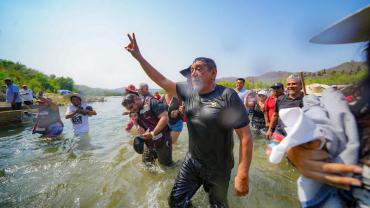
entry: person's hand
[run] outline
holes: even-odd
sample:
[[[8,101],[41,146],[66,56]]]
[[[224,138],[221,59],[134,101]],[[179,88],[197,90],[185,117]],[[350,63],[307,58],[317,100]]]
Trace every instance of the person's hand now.
[[[179,111],[177,110],[175,110],[171,112],[171,118],[176,118],[178,115]]]
[[[140,136],[146,140],[152,139],[152,134],[149,132],[146,132]]]
[[[182,113],[183,114],[184,114],[185,108],[185,106],[184,105],[180,105],[178,111]]]
[[[142,135],[142,134],[146,133],[145,132],[144,128],[143,128],[139,126],[137,129],[138,134]]]
[[[314,140],[314,141],[301,145],[292,148],[288,150],[288,157],[290,161],[294,164],[300,173],[304,176],[329,185],[339,188],[349,190],[351,186],[361,186],[361,181],[355,178],[342,175],[352,173],[362,173],[362,168],[358,166],[338,163],[330,163],[326,162],[328,155],[326,151],[316,149],[320,146],[321,142],[320,140]]]
[[[269,140],[271,138],[272,134],[272,130],[270,128],[266,133],[265,138]]]
[[[267,121],[265,124],[266,129],[267,128],[269,128],[269,123]]]
[[[133,33],[132,36],[129,34],[127,34],[128,38],[130,39],[130,43],[125,47],[126,50],[131,53],[132,56],[136,59],[137,59],[142,56],[141,55],[139,48],[138,49],[138,45],[135,37],[135,33]]]
[[[237,175],[234,180],[234,184],[235,192],[237,196],[244,196],[248,194],[249,192],[249,183],[248,176],[246,177],[241,177]]]

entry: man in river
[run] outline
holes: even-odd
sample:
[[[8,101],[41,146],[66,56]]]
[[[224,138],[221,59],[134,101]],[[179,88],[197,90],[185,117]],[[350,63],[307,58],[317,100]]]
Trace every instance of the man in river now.
[[[287,79],[287,94],[280,97],[276,99],[275,110],[272,117],[271,121],[269,125],[269,128],[266,134],[266,139],[271,139],[271,137],[285,137],[286,135],[286,131],[284,130],[285,126],[281,120],[279,118],[279,113],[280,109],[298,107],[302,108],[303,106],[303,101],[302,101],[304,94],[301,92],[302,88],[302,83],[299,76],[292,74],[294,75],[290,75]],[[272,131],[276,128],[275,132]]]
[[[249,169],[252,157],[252,138],[248,124],[249,120],[244,106],[237,94],[233,89],[227,88],[216,84],[215,80],[217,73],[217,68],[215,63],[212,59],[203,57],[196,58],[191,65],[191,84],[181,83],[175,83],[165,77],[152,66],[140,53],[134,33],[132,37],[128,35],[130,42],[125,48],[140,64],[148,76],[156,83],[171,95],[176,96],[181,100],[185,102],[185,110],[187,118],[187,125],[189,133],[189,150],[183,162],[173,188],[169,197],[169,207],[187,207],[191,206],[191,199],[202,184],[209,197],[209,201],[212,207],[228,207],[227,196],[227,192],[232,169],[234,164],[233,155],[233,130],[235,130],[240,140],[240,155],[238,168],[234,186],[237,196],[243,196],[249,193]]]
[[[89,131],[89,125],[88,120],[89,116],[97,115],[97,114],[92,108],[92,107],[82,103],[82,98],[79,94],[75,93],[73,93],[66,96],[70,98],[71,105],[70,106],[69,105],[65,114],[65,119],[71,119],[73,126],[75,136],[77,136],[81,138],[85,136]]]
[[[147,165],[152,164],[157,157],[159,163],[166,166],[170,166],[173,164],[172,157],[172,140],[170,136],[170,130],[167,125],[169,120],[167,111],[164,104],[153,97],[152,96],[148,96],[143,99],[140,98],[140,96],[134,93],[130,93],[125,96],[121,104],[131,113],[137,113],[138,118],[137,122],[140,127],[139,132],[141,136],[145,141],[144,149],[142,157],[143,162]]]

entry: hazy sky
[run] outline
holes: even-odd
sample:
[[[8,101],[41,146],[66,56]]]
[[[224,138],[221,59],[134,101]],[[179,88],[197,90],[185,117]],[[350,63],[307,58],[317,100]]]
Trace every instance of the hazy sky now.
[[[218,0],[148,1],[78,1],[74,0],[58,1],[0,0],[0,58],[19,62],[45,73],[72,77],[76,84],[84,84],[92,87],[117,88],[132,83],[148,82],[152,87],[156,87],[143,72],[139,65],[123,47],[128,43],[126,33],[135,32],[142,54],[160,71],[166,76],[175,81],[183,81],[178,71],[188,66],[196,56],[204,56],[214,58],[218,67],[218,77],[234,76],[239,77],[258,75],[271,70],[279,70],[298,71],[303,69],[311,71],[334,66],[346,61],[362,59],[362,44],[336,45],[323,45],[308,43],[309,39],[323,29],[353,12],[369,4],[370,1],[360,0],[312,0],[302,1],[292,0],[216,1]]]

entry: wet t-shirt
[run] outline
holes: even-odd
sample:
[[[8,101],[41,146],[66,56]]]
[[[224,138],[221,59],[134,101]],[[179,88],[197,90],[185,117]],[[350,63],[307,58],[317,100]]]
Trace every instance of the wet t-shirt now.
[[[73,126],[75,136],[76,135],[78,135],[82,133],[87,133],[89,132],[89,128],[88,115],[84,115],[79,113],[75,115],[71,118],[71,119]],[[77,110],[77,107],[73,105],[69,105],[67,109],[65,115],[67,115]],[[87,105],[85,104],[81,104],[81,106],[79,106],[83,109],[86,109]]]
[[[302,108],[303,106],[303,93],[298,97],[294,99],[291,98],[287,95],[283,95],[277,98],[275,106],[275,113],[279,113],[279,110],[282,109],[298,107]],[[285,126],[283,122],[282,122],[280,118],[278,118],[278,122],[276,128],[277,131],[284,136],[286,136]]]
[[[189,134],[189,151],[192,157],[200,162],[210,171],[216,171],[217,174],[228,174],[234,165],[233,154],[233,130],[247,126],[249,122],[248,116],[243,104],[236,92],[232,89],[217,85],[213,91],[207,94],[201,95],[193,91],[185,84],[178,83],[176,86],[177,94],[180,100],[185,101],[185,113],[187,117],[187,126]]]

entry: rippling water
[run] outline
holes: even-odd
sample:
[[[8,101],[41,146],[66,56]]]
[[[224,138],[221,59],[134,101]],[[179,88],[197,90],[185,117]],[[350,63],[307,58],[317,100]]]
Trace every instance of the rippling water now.
[[[0,131],[0,207],[160,207],[167,207],[167,199],[177,174],[178,166],[173,168],[161,168],[147,169],[142,165],[140,156],[134,152],[131,144],[132,138],[122,129],[128,118],[121,116],[122,109],[120,105],[121,97],[110,97],[107,102],[91,104],[97,112],[97,116],[90,118],[90,144],[89,148],[77,146],[77,142],[73,135],[71,121],[63,120],[65,128],[60,140],[46,141],[31,133],[31,126],[9,127]],[[230,207],[298,207],[295,181],[298,175],[289,164],[285,161],[278,165],[269,164],[264,151],[265,141],[258,135],[254,135],[254,151],[252,164],[250,172],[250,194],[246,197],[234,197],[233,182],[231,181],[228,195]],[[181,134],[178,143],[174,148],[173,155],[174,159],[179,165],[187,150],[187,132],[186,127]],[[208,198],[201,187],[193,199],[194,207],[208,207]],[[238,161],[238,140],[236,139],[234,150],[235,156],[235,161]],[[61,107],[61,113],[64,114],[66,107]],[[233,168],[232,178],[236,174]]]

